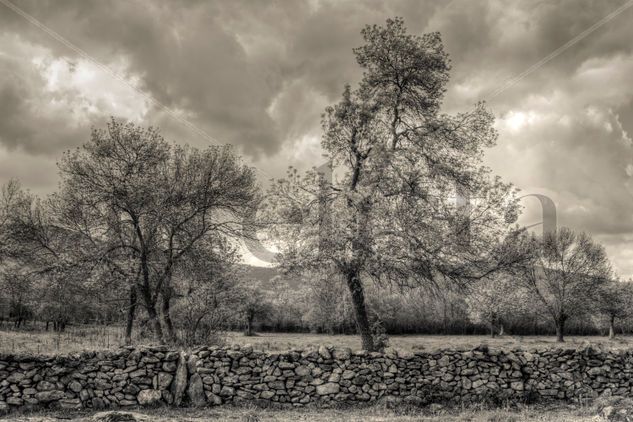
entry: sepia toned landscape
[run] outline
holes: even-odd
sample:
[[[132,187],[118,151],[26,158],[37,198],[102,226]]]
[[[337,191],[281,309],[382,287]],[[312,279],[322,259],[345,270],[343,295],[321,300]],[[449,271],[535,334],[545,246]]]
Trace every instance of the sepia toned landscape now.
[[[561,2],[450,1],[336,2],[328,0],[285,2],[132,0],[78,1],[0,0],[0,419],[28,422],[66,420],[102,422],[143,421],[632,421],[633,417],[633,116],[631,25],[633,0],[572,0]]]

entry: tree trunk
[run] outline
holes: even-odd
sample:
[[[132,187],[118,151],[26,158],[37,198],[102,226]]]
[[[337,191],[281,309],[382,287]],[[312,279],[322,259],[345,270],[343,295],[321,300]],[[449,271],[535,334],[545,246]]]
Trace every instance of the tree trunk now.
[[[615,317],[613,316],[610,317],[609,335],[609,339],[614,339],[615,337]]]
[[[156,309],[155,303],[152,299],[151,293],[147,285],[140,286],[143,300],[146,309],[148,314],[148,322],[154,333],[155,339],[159,344],[164,344],[164,339],[163,332]]]
[[[176,333],[170,315],[170,294],[162,294],[162,317],[167,333],[167,338],[170,343],[175,343],[177,339]]]
[[[499,336],[503,336],[505,334],[504,330],[504,326],[501,322],[499,332]]]
[[[246,336],[251,336],[253,335],[252,326],[253,320],[254,318],[252,314],[250,313],[248,313],[247,318],[247,327]]]
[[[163,331],[154,305],[150,304],[147,308],[149,322],[154,332],[156,340],[159,344],[164,344],[164,340]]]
[[[135,286],[130,286],[130,301],[127,315],[127,319],[125,335],[125,345],[131,345],[133,325],[135,316],[137,302],[137,294]]]
[[[495,327],[494,323],[490,323],[490,336],[491,338],[495,338],[496,334]]]
[[[350,272],[347,276],[347,283],[353,302],[355,313],[355,317],[358,331],[361,337],[363,350],[371,352],[376,351],[366,308],[363,288],[362,284],[356,272]]]
[[[564,342],[564,332],[565,318],[563,317],[559,317],[556,322],[556,330],[557,342]]]

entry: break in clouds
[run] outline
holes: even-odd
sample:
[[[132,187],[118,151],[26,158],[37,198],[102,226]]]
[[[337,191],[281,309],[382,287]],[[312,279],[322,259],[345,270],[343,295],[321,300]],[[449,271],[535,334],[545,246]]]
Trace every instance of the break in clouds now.
[[[403,16],[410,33],[440,32],[453,64],[444,110],[451,113],[467,109],[483,98],[497,117],[498,143],[485,157],[492,170],[527,193],[547,194],[557,204],[559,224],[590,232],[605,245],[620,276],[633,277],[633,208],[631,135],[633,128],[633,26],[633,8],[629,8],[548,63],[493,98],[489,96],[507,80],[519,74],[623,4],[623,0],[590,0],[547,2],[466,1],[333,2],[316,0],[300,2],[120,1],[17,1],[13,3],[123,78],[119,80],[105,72],[6,7],[0,4],[0,184],[15,176],[36,193],[52,192],[57,183],[55,162],[63,151],[86,142],[91,126],[101,127],[111,114],[160,127],[167,140],[201,146],[210,142],[178,121],[138,92],[149,95],[222,143],[232,143],[260,169],[260,182],[283,174],[287,165],[303,168],[321,164],[320,115],[325,107],[339,98],[345,82],[356,83],[360,77],[351,49],[361,44],[360,30],[366,23],[383,23],[387,17]],[[540,220],[537,200],[526,199],[523,224]]]

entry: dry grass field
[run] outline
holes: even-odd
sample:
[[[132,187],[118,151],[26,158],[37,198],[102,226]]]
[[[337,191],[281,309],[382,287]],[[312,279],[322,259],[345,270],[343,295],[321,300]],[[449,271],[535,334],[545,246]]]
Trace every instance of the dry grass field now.
[[[224,407],[201,409],[172,409],[162,408],[150,410],[133,410],[138,421],[149,422],[203,422],[220,421],[243,422],[293,422],[297,421],[314,422],[384,422],[388,421],[403,422],[534,422],[585,422],[606,420],[596,416],[596,410],[590,407],[581,408],[573,407],[524,407],[516,409],[493,409],[475,408],[432,411],[428,409],[420,409],[407,412],[390,410],[378,405],[364,408],[280,410],[239,407]],[[48,413],[12,415],[10,420],[17,422],[54,422],[62,420],[71,420],[77,422],[107,421],[86,413]],[[126,420],[113,418],[109,420]]]
[[[390,346],[396,349],[411,351],[430,351],[449,348],[458,349],[469,349],[483,344],[491,347],[503,349],[537,349],[562,347],[567,348],[576,348],[588,345],[609,349],[622,349],[633,348],[633,337],[625,336],[610,340],[606,337],[593,336],[589,337],[569,336],[563,345],[556,343],[554,336],[506,336],[494,338],[483,336],[402,335],[390,337]],[[72,353],[87,350],[111,350],[123,345],[124,340],[121,327],[107,326],[72,326],[62,333],[39,331],[17,331],[0,329],[0,352],[11,353],[56,354]],[[324,344],[340,347],[349,347],[353,350],[360,350],[360,340],[357,336],[347,335],[331,335],[291,333],[259,333],[255,336],[245,337],[242,333],[230,332],[225,335],[226,344],[251,344],[256,350],[271,351],[314,348]],[[136,339],[134,344],[145,344],[144,340]]]

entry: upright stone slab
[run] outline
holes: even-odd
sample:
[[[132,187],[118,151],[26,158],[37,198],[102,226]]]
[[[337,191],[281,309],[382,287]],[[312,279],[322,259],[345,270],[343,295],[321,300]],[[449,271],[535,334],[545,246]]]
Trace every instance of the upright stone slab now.
[[[188,378],[187,359],[185,353],[181,352],[178,360],[178,364],[175,376],[172,382],[172,387],[173,401],[176,406],[180,406],[182,402],[183,395],[187,388],[188,383],[187,382]]]
[[[206,405],[206,398],[203,383],[201,378],[199,374],[196,373],[191,376],[189,380],[189,384],[187,390],[187,394],[191,403],[192,404],[197,407],[201,407]]]

